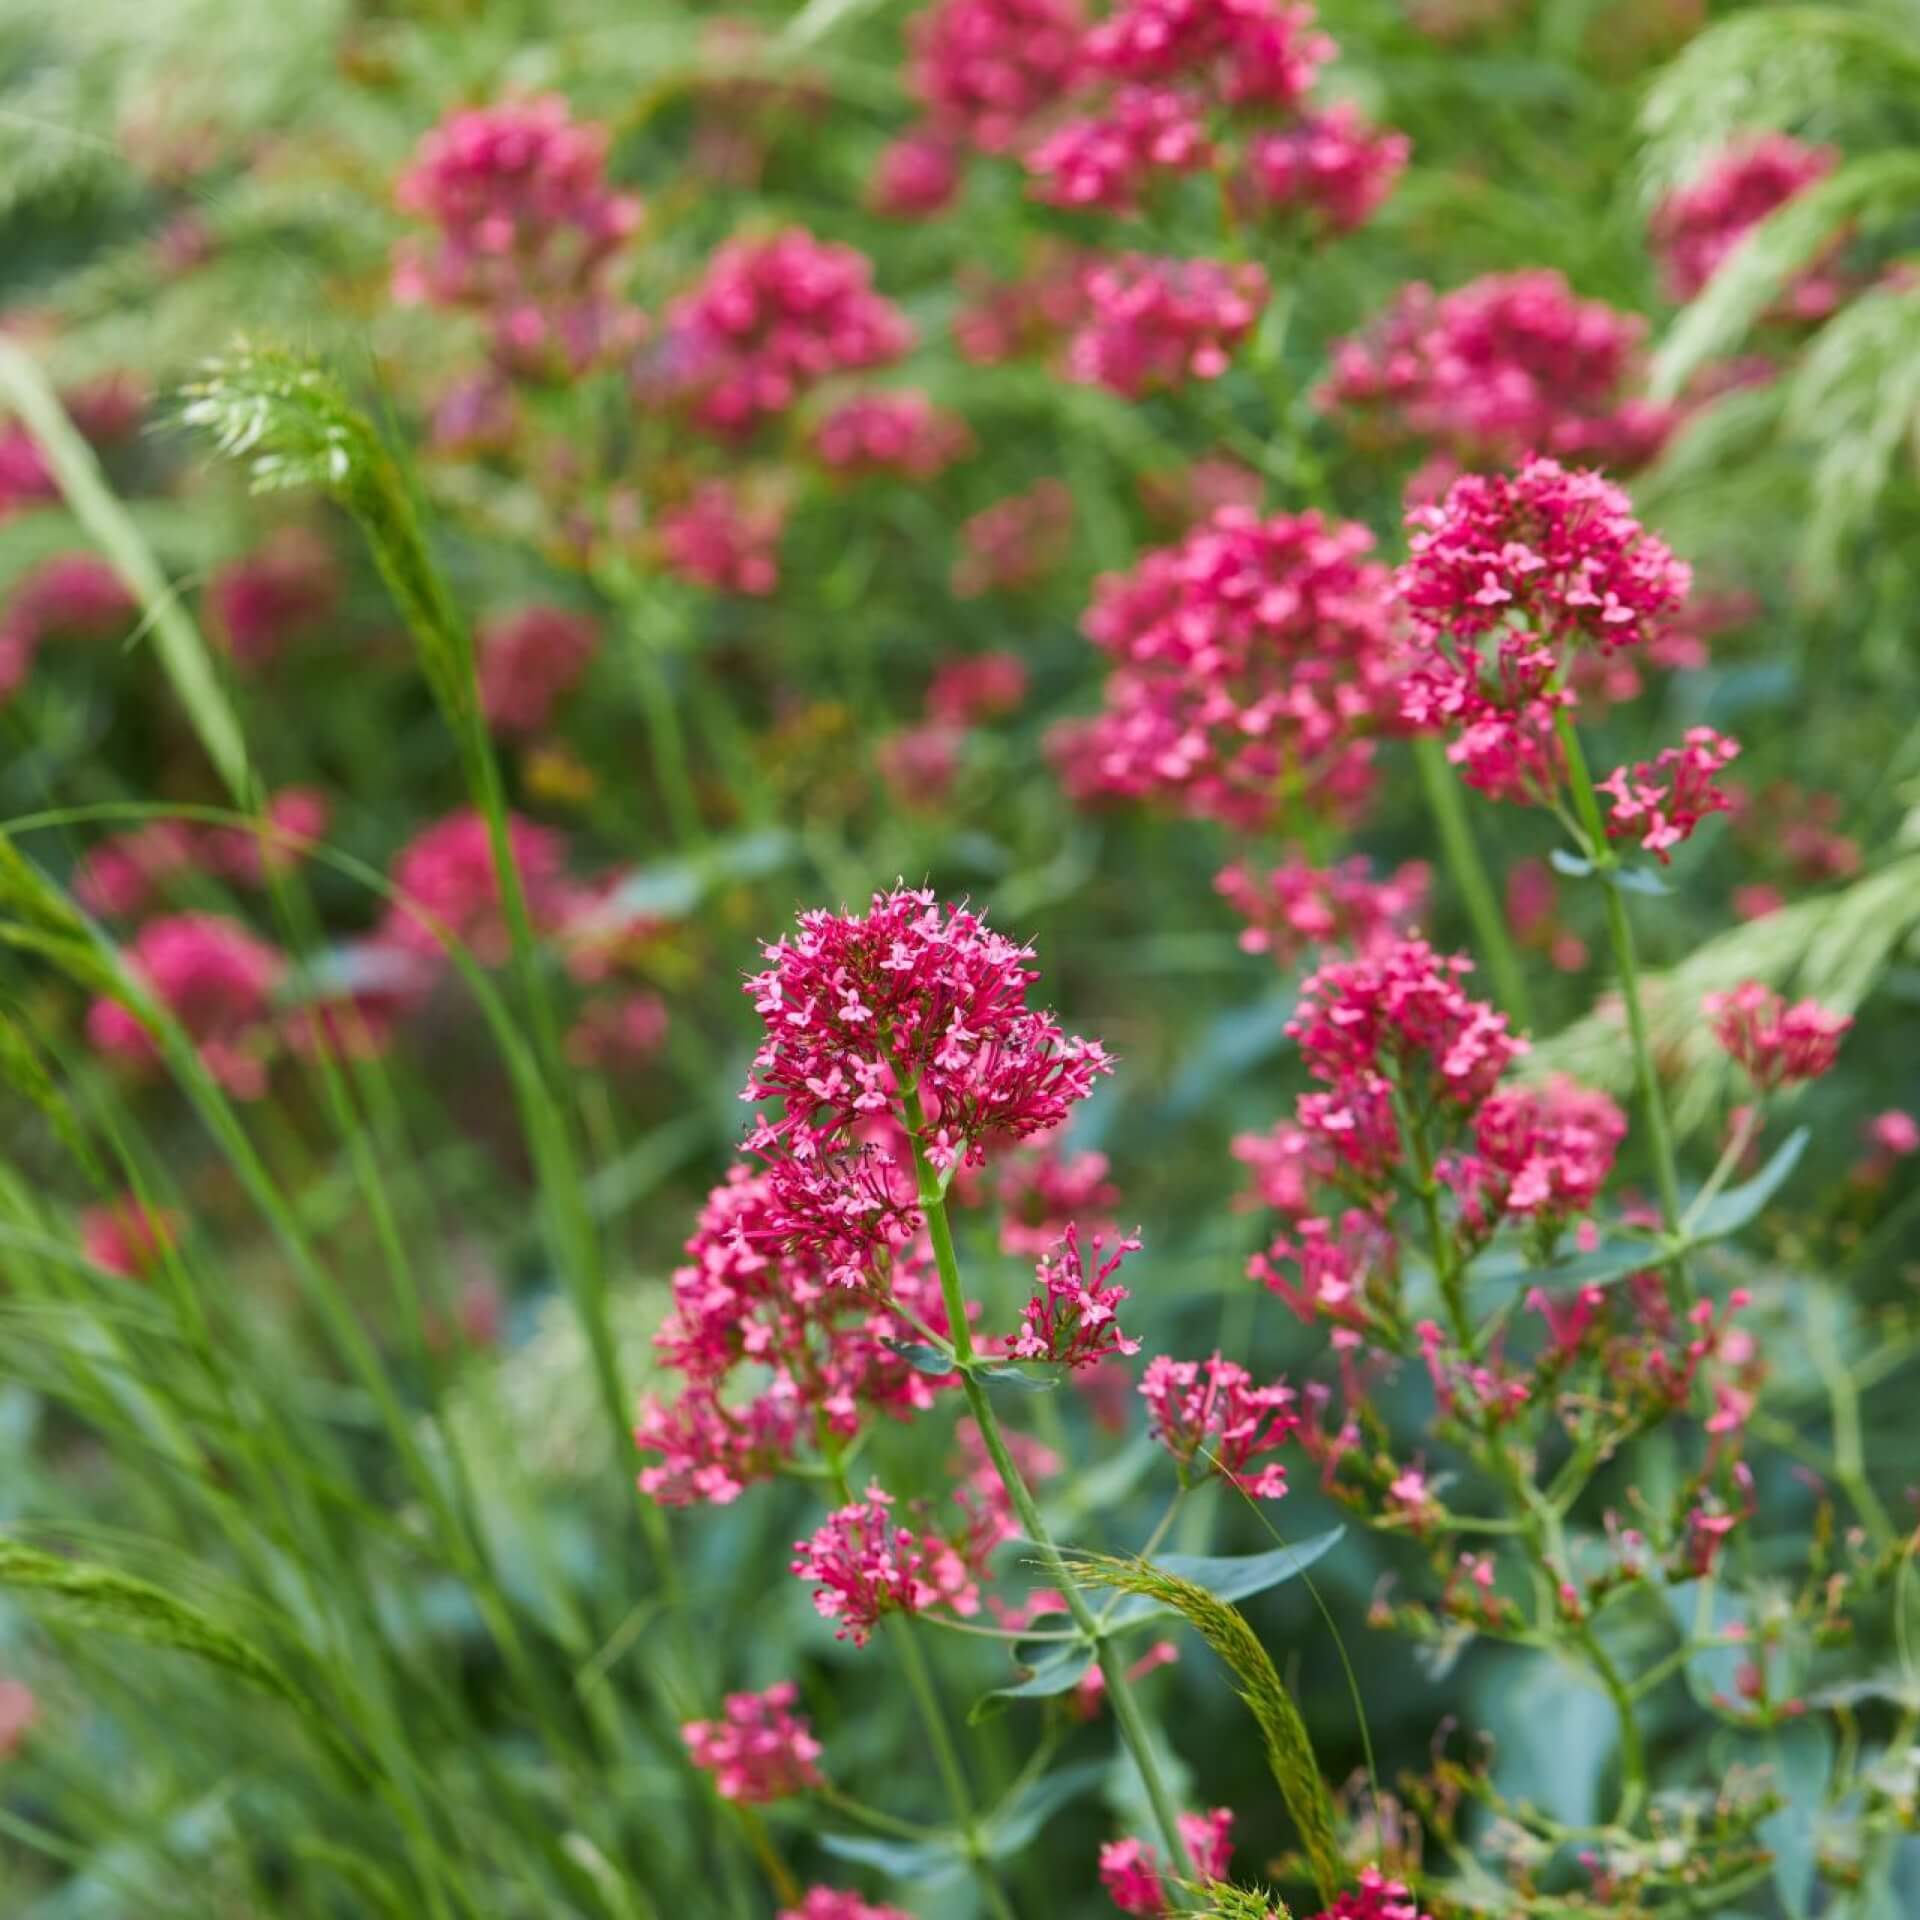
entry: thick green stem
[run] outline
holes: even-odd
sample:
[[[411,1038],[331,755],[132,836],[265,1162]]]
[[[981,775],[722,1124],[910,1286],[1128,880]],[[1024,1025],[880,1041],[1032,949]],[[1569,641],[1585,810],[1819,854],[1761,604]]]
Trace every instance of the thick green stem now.
[[[1448,871],[1472,925],[1475,942],[1486,963],[1498,1004],[1518,1027],[1531,1029],[1532,1019],[1524,972],[1465,810],[1458,781],[1437,738],[1422,735],[1414,740],[1414,755],[1427,805],[1439,836]]]
[[[1570,715],[1562,708],[1555,721],[1574,803],[1587,842],[1586,853],[1602,882],[1610,943],[1627,1018],[1642,1110],[1664,1226],[1669,1236],[1680,1235],[1682,1215],[1672,1134],[1647,1027],[1633,929],[1621,891],[1611,874],[1619,863],[1609,841],[1585,755]],[[1669,1264],[1669,1285],[1681,1306],[1692,1297],[1684,1259],[1678,1256]]]
[[[985,1388],[974,1373],[974,1348],[943,1189],[921,1146],[926,1122],[916,1088],[908,1087],[904,1099],[921,1206],[933,1248],[963,1390],[983,1442],[1010,1501],[1050,1580],[1063,1596],[1074,1624],[1095,1651],[1119,1732],[1135,1762],[1175,1872],[1183,1880],[1195,1879],[1194,1864],[1179,1827],[1178,1810],[1162,1776],[1150,1730],[1127,1678],[1125,1666],[1067,1566],[1010,1451]]]

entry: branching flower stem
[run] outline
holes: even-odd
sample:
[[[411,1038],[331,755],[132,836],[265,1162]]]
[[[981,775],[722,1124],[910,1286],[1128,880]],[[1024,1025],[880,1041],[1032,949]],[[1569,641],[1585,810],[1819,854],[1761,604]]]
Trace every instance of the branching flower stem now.
[[[1179,1828],[1178,1812],[1161,1772],[1148,1724],[1128,1681],[1124,1662],[1068,1568],[1011,1453],[987,1393],[975,1370],[976,1357],[942,1183],[923,1151],[926,1117],[915,1085],[903,1089],[903,1102],[913,1151],[918,1194],[935,1257],[964,1394],[984,1444],[1011,1503],[1050,1580],[1062,1594],[1075,1627],[1094,1649],[1122,1740],[1133,1757],[1177,1878],[1194,1880],[1194,1865]]]

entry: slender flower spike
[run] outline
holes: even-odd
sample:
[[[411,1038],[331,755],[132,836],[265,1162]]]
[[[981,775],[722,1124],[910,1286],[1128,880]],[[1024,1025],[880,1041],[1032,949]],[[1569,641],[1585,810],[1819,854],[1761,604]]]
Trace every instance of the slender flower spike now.
[[[978,1591],[959,1552],[948,1542],[894,1524],[891,1497],[873,1483],[865,1498],[834,1511],[807,1541],[796,1542],[792,1572],[814,1583],[814,1605],[822,1617],[838,1622],[835,1636],[865,1647],[882,1616],[895,1612],[915,1614],[940,1604],[965,1617],[979,1611]]]
[[[759,1693],[740,1692],[726,1697],[721,1720],[687,1722],[680,1731],[695,1764],[713,1775],[720,1797],[739,1803],[766,1803],[786,1798],[823,1783],[817,1763],[823,1749],[803,1718],[791,1712],[798,1693],[793,1682],[782,1682]]]
[[[1085,1268],[1077,1226],[1069,1224],[1057,1245],[1038,1262],[1034,1293],[1023,1312],[1021,1330],[1012,1338],[1011,1351],[1020,1358],[1051,1362],[1073,1368],[1088,1366],[1112,1354],[1131,1355],[1139,1350],[1139,1341],[1125,1337],[1116,1320],[1117,1305],[1128,1297],[1128,1289],[1110,1283],[1127,1255],[1141,1246],[1137,1236],[1118,1239],[1105,1259],[1099,1258],[1108,1241],[1100,1234],[1091,1235],[1089,1251],[1097,1263],[1090,1277]]]
[[[1820,1077],[1833,1067],[1841,1043],[1853,1023],[1851,1016],[1826,1009],[1810,998],[1789,1006],[1780,995],[1754,980],[1727,992],[1706,995],[1702,1007],[1722,1047],[1746,1069],[1754,1084],[1763,1090]]]
[[[1176,1361],[1162,1354],[1150,1361],[1140,1387],[1154,1438],[1176,1458],[1184,1482],[1197,1471],[1200,1478],[1216,1470],[1244,1492],[1256,1498],[1281,1498],[1287,1491],[1285,1466],[1271,1458],[1254,1467],[1256,1457],[1270,1454],[1290,1439],[1300,1423],[1292,1410],[1294,1391],[1280,1383],[1256,1388],[1249,1372],[1216,1352],[1203,1362]]]
[[[988,1137],[1022,1138],[1057,1127],[1111,1064],[1100,1044],[1065,1035],[1049,1014],[1027,1008],[1033,950],[998,935],[968,908],[940,907],[931,891],[900,889],[875,896],[866,915],[806,912],[796,934],[765,947],[766,968],[746,983],[767,1032],[742,1098],[783,1103],[783,1112],[762,1118],[747,1140],[751,1151],[805,1161],[852,1143],[858,1130],[915,1095],[925,1118],[921,1147],[939,1171],[981,1162]]]

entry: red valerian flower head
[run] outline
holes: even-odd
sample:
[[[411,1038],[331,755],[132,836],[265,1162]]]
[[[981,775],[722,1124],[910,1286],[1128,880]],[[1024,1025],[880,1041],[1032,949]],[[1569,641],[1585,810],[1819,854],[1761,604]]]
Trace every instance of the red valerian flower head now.
[[[821,1785],[824,1780],[817,1763],[823,1750],[803,1717],[792,1712],[798,1693],[791,1681],[776,1684],[759,1693],[743,1692],[726,1696],[720,1721],[689,1721],[680,1730],[694,1764],[713,1775],[720,1797],[740,1804],[766,1804]]]
[[[1395,1250],[1391,1234],[1375,1214],[1354,1207],[1336,1219],[1314,1216],[1302,1216],[1275,1237],[1267,1249],[1249,1259],[1248,1274],[1274,1292],[1305,1325],[1318,1320],[1357,1330],[1368,1326],[1367,1282],[1374,1273],[1386,1269]],[[1390,1154],[1383,1149],[1369,1154],[1369,1171],[1384,1170],[1397,1154],[1397,1139]]]
[[[1105,1239],[1118,1238],[1118,1230],[1109,1216],[1121,1196],[1109,1176],[1107,1156],[1093,1151],[1068,1155],[1049,1142],[1006,1159],[998,1184],[1001,1250],[1011,1255],[1037,1258],[1057,1242],[1071,1223],[1086,1222]]]
[[[989,153],[1012,148],[1036,118],[1056,105],[1082,68],[1081,11],[1075,0],[938,0],[911,24],[909,82],[937,130]]]
[[[1177,1462],[1183,1484],[1216,1471],[1253,1498],[1280,1498],[1288,1491],[1284,1464],[1268,1457],[1291,1438],[1299,1426],[1293,1390],[1280,1382],[1256,1388],[1248,1371],[1215,1352],[1206,1361],[1177,1361],[1161,1354],[1148,1363],[1139,1391],[1147,1403],[1150,1431]]]
[[[318,634],[334,616],[341,598],[340,571],[330,548],[319,534],[307,527],[292,525],[278,528],[254,550],[217,568],[206,589],[206,607],[210,629],[242,669],[253,671],[271,664],[288,646]]]
[[[899,1908],[870,1903],[854,1892],[815,1886],[807,1891],[798,1907],[782,1909],[777,1920],[914,1920],[914,1916]]]
[[[596,623],[584,613],[549,605],[531,605],[484,622],[476,636],[481,710],[496,733],[513,736],[538,733],[548,725],[558,701],[575,686],[598,650],[600,636]]]
[[[897,475],[926,481],[936,476],[971,450],[972,437],[962,419],[937,409],[925,393],[910,389],[856,396],[835,407],[814,430],[811,446],[823,466],[846,476]]]
[[[875,895],[866,915],[805,912],[797,932],[764,948],[768,967],[745,983],[767,1032],[742,1098],[782,1101],[784,1112],[763,1119],[748,1140],[753,1151],[805,1157],[851,1143],[864,1122],[900,1109],[911,1092],[924,1113],[923,1148],[941,1171],[981,1160],[989,1137],[1023,1138],[1058,1126],[1112,1064],[1100,1044],[1067,1036],[1049,1014],[1027,1008],[1033,952],[995,933],[971,909],[940,906],[930,891],[901,888]]]
[[[852,248],[821,242],[805,229],[793,226],[765,240],[731,240],[715,253],[700,284],[671,307],[659,369],[669,391],[689,403],[694,422],[715,434],[735,440],[790,409],[805,391],[830,375],[883,365],[898,359],[910,346],[913,332],[901,312],[873,289],[871,261]]]
[[[990,592],[1017,592],[1032,587],[1054,572],[1064,559],[1072,539],[1074,508],[1072,492],[1060,480],[1047,476],[1026,490],[998,501],[971,516],[960,528],[961,551],[952,570],[952,589],[959,598],[975,598]]]
[[[1248,338],[1271,296],[1265,271],[1255,263],[1160,257],[1131,253],[1108,258],[1089,268],[1083,278],[1088,314],[1067,345],[1066,368],[1071,379],[1108,388],[1128,398],[1220,377],[1230,365],[1232,353]]]
[[[98,641],[124,633],[138,613],[138,603],[114,569],[92,552],[54,554],[19,578],[0,617],[0,702],[10,697],[27,678],[41,645],[50,640]]]
[[[108,1205],[85,1208],[79,1220],[82,1251],[97,1268],[130,1279],[145,1279],[179,1240],[185,1223],[171,1211],[150,1209],[129,1193]]]
[[[1828,176],[1841,158],[1836,148],[1812,147],[1781,133],[1767,132],[1724,152],[1697,183],[1670,193],[1654,211],[1649,242],[1661,262],[1669,298],[1689,302],[1703,290],[1746,234],[1776,209]],[[1822,264],[1794,279],[1785,298],[1788,310],[1801,319],[1818,319],[1831,310],[1840,297],[1840,279]]]
[[[937,667],[924,699],[928,718],[955,727],[965,727],[1017,711],[1027,696],[1028,670],[1019,656],[1001,651],[951,658]]]
[[[192,871],[197,864],[198,844],[192,827],[185,822],[160,820],[104,839],[87,853],[75,867],[71,884],[75,898],[91,913],[105,917],[131,917],[145,912],[176,877]]]
[[[1406,166],[1412,146],[1405,134],[1368,127],[1352,103],[1342,101],[1286,130],[1259,134],[1248,143],[1243,167],[1234,184],[1235,197],[1246,212],[1257,214],[1299,213],[1336,233],[1350,232],[1365,224],[1386,198]]]
[[[1663,749],[1653,761],[1622,767],[1594,784],[1612,800],[1606,827],[1609,838],[1631,837],[1665,864],[1670,863],[1671,849],[1689,839],[1700,821],[1715,813],[1731,810],[1730,796],[1715,783],[1716,777],[1740,752],[1739,743],[1709,727],[1690,728],[1681,747]]]
[[[1764,1090],[1820,1077],[1833,1068],[1840,1044],[1853,1024],[1852,1017],[1825,1008],[1809,998],[1789,1006],[1781,996],[1754,980],[1726,992],[1707,994],[1702,1008],[1721,1046],[1744,1067],[1756,1086]]]
[[[1314,868],[1296,855],[1261,877],[1239,862],[1226,867],[1215,877],[1214,888],[1248,924],[1238,940],[1243,952],[1270,954],[1282,968],[1290,968],[1311,952],[1326,949],[1363,955],[1398,942],[1425,909],[1431,875],[1424,862],[1409,862],[1378,882],[1366,857],[1356,856],[1326,869]]]
[[[273,1039],[270,1001],[285,972],[284,956],[232,920],[206,913],[188,913],[155,919],[142,928],[126,952],[126,966],[151,997],[176,1018],[194,1044],[206,1069],[236,1098],[253,1099],[265,1094]],[[144,1066],[158,1058],[156,1044],[140,1021],[116,1000],[95,1001],[87,1017],[88,1038],[99,1051]]]
[[[1274,0],[1128,0],[1085,36],[1085,57],[1093,70],[1122,79],[1155,82],[1198,79],[1224,104],[1288,108],[1301,101],[1337,48],[1327,36],[1314,30],[1313,7]]]
[[[895,219],[922,219],[943,211],[960,191],[960,159],[950,139],[916,130],[890,143],[878,157],[866,196],[871,211]]]
[[[1098,1870],[1104,1887],[1120,1912],[1156,1920],[1170,1911],[1155,1847],[1131,1837],[1102,1845]],[[1184,1813],[1178,1817],[1179,1830],[1198,1875],[1205,1879],[1224,1879],[1232,1854],[1231,1830],[1234,1817],[1230,1809],[1217,1808],[1207,1815]]]
[[[488,822],[476,809],[460,809],[427,826],[396,853],[389,871],[401,902],[389,910],[379,938],[394,949],[436,961],[444,954],[439,929],[445,929],[487,965],[502,964],[511,946]],[[508,843],[536,930],[554,927],[563,919],[575,896],[564,871],[565,843],[562,834],[513,815],[508,821]]]
[[[1617,1151],[1627,1132],[1626,1119],[1610,1096],[1556,1075],[1541,1086],[1508,1088],[1490,1096],[1475,1115],[1475,1153],[1443,1166],[1442,1175],[1458,1194],[1470,1225],[1488,1230],[1503,1214],[1560,1223],[1590,1209],[1612,1171]]]
[[[657,525],[661,557],[666,570],[679,578],[714,591],[750,597],[767,597],[779,584],[779,544],[785,516],[775,502],[750,499],[742,489],[726,480],[701,482],[687,502],[663,512]]]
[[[1368,1867],[1361,1874],[1357,1890],[1342,1894],[1331,1907],[1311,1916],[1311,1920],[1430,1920],[1430,1916],[1421,1912],[1411,1890],[1402,1883],[1388,1879],[1376,1868]]]
[[[941,1604],[964,1617],[979,1611],[978,1591],[959,1552],[948,1542],[893,1523],[892,1500],[876,1483],[869,1486],[865,1499],[835,1510],[807,1541],[796,1542],[791,1571],[814,1584],[814,1605],[822,1617],[837,1622],[836,1636],[864,1647],[882,1618],[892,1612],[918,1613]]]
[[[1036,198],[1066,209],[1132,213],[1143,196],[1166,178],[1202,170],[1214,160],[1205,120],[1205,102],[1194,95],[1171,87],[1134,85],[1121,89],[1098,116],[1070,121],[1033,148],[1026,160]]]
[[[1098,1232],[1090,1237],[1088,1252],[1096,1264],[1089,1275],[1081,1250],[1077,1225],[1069,1223],[1058,1243],[1038,1260],[1033,1296],[1023,1310],[1021,1327],[1008,1349],[1019,1358],[1051,1362],[1073,1368],[1092,1365],[1112,1354],[1132,1355],[1141,1343],[1122,1334],[1116,1316],[1119,1304],[1130,1296],[1127,1289],[1111,1282],[1126,1257],[1141,1245],[1137,1237],[1122,1237],[1110,1243]]]

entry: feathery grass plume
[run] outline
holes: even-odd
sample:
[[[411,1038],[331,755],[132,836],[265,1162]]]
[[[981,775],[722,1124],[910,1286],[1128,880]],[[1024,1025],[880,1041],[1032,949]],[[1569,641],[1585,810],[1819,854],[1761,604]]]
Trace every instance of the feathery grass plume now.
[[[183,389],[182,423],[208,433],[221,454],[245,465],[256,493],[311,489],[327,494],[355,518],[418,646],[423,671],[456,734],[464,735],[474,713],[473,641],[430,554],[418,506],[405,473],[375,426],[329,370],[293,354],[241,340],[230,353],[207,362],[200,379]]]
[[[1688,179],[1743,134],[1793,128],[1813,116],[1878,98],[1910,99],[1920,88],[1920,49],[1905,18],[1864,8],[1785,6],[1750,10],[1725,19],[1694,37],[1650,85],[1639,118],[1645,141],[1641,157],[1642,192],[1649,205]]]
[[[1871,227],[1905,218],[1920,195],[1920,149],[1887,152],[1849,163],[1779,206],[1745,236],[1698,297],[1686,307],[1653,357],[1648,384],[1654,400],[1671,402],[1709,361],[1729,355],[1766,311],[1792,276],[1813,261],[1844,227]]]
[[[1239,1693],[1261,1727],[1268,1762],[1301,1839],[1322,1901],[1331,1905],[1346,1877],[1336,1835],[1332,1802],[1315,1759],[1306,1727],[1270,1656],[1239,1609],[1207,1591],[1144,1560],[1071,1553],[1066,1560],[1077,1579],[1152,1599],[1180,1613],[1242,1681]]]
[[[1268,1890],[1243,1888],[1219,1881],[1206,1881],[1196,1890],[1206,1903],[1200,1912],[1200,1920],[1292,1920],[1291,1911],[1284,1902]]]

